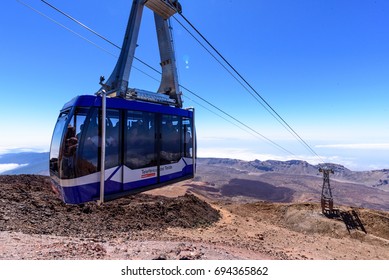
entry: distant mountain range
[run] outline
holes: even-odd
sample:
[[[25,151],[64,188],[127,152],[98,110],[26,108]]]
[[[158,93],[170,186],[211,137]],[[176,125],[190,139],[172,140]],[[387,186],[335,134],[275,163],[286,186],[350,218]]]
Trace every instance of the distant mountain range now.
[[[203,158],[198,160],[200,164],[212,166],[227,167],[247,172],[258,173],[277,173],[289,175],[300,175],[321,176],[319,170],[320,167],[326,166],[333,169],[334,173],[331,178],[342,181],[361,184],[371,187],[375,187],[384,190],[389,191],[389,169],[366,171],[352,171],[341,165],[331,163],[319,165],[312,165],[305,161],[296,160],[284,161],[277,161],[273,160],[261,161],[257,160],[251,161],[246,161],[233,159],[207,158]]]
[[[269,160],[265,161],[253,160],[255,161],[245,161],[236,159],[214,158],[200,158],[197,162],[203,166],[208,166],[224,168],[232,168],[246,172],[259,173],[280,173],[288,175],[300,175],[319,176],[319,165],[312,165],[307,162],[298,160],[282,161]],[[23,152],[18,153],[9,153],[0,155],[0,166],[4,167],[0,171],[0,175],[34,174],[45,175],[49,175],[49,153]],[[331,178],[342,181],[362,184],[371,187],[375,187],[389,192],[389,169],[376,170],[370,171],[352,171],[341,165],[335,164],[326,164],[335,171]]]
[[[312,165],[304,161],[293,160],[289,161],[261,161],[257,160],[247,161],[231,159],[203,158],[198,160],[196,178],[187,184],[193,191],[214,200],[220,199],[240,203],[251,203],[259,200],[273,202],[303,203],[308,202],[320,203],[321,191],[323,184],[323,174],[319,172],[319,168],[324,166]],[[351,171],[343,166],[335,164],[326,164],[335,171],[330,176],[330,180],[335,206],[350,206],[389,211],[389,169],[361,172]]]

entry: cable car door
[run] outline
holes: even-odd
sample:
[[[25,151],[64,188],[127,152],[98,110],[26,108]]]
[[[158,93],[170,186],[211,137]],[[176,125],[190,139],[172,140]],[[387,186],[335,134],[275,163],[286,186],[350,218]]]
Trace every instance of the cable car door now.
[[[105,149],[105,193],[108,194],[116,193],[122,191],[122,182],[123,172],[121,164],[122,160],[121,154],[123,149],[121,140],[123,132],[122,131],[122,121],[121,110],[113,109],[107,109],[106,118],[106,126]]]
[[[134,189],[144,187],[158,183],[158,176],[159,172],[158,163],[158,136],[157,118],[156,114],[151,112],[133,111],[126,111],[126,122],[124,130],[124,149],[123,186],[124,191],[128,191]]]
[[[160,159],[159,180],[161,183],[175,179],[183,176],[183,170],[186,165],[182,159],[182,126],[181,124],[182,120],[180,116],[165,114],[167,115],[161,115],[160,122],[160,148],[159,155]]]

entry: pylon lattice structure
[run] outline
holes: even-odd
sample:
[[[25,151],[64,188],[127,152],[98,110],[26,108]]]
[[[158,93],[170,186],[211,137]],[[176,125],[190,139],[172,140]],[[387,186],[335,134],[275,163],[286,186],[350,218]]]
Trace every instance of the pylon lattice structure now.
[[[334,171],[330,168],[326,167],[319,169],[319,172],[323,173],[323,182],[321,198],[321,204],[322,212],[326,214],[330,214],[334,212],[333,205],[333,201],[332,190],[330,184],[330,173],[334,175]]]

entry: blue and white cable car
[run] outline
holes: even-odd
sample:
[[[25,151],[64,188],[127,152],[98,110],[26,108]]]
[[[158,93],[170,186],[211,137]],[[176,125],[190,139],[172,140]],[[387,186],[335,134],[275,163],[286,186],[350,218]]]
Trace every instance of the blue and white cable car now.
[[[85,95],[76,97],[63,106],[54,129],[50,152],[50,172],[53,188],[65,203],[76,204],[92,201],[102,202],[135,193],[192,178],[195,173],[196,151],[196,140],[193,109],[182,109],[181,95],[178,89],[177,72],[168,18],[182,8],[177,1],[161,0],[134,0],[121,53],[116,66],[108,81],[103,85],[103,78],[99,83],[103,86],[96,95]],[[162,73],[161,85],[156,93],[127,87],[144,5],[154,10],[161,59]]]

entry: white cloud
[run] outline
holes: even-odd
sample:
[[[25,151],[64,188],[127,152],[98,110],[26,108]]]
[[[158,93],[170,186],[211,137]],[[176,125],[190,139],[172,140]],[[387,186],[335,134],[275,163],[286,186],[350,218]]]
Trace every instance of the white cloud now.
[[[36,153],[43,152],[48,152],[49,150],[47,146],[33,146],[29,148],[24,147],[8,146],[0,146],[0,155],[7,154],[7,153],[11,153],[30,152],[38,152]]]
[[[367,150],[389,150],[389,143],[353,143],[351,144],[333,144],[317,145],[314,147],[319,148],[323,148],[342,149],[348,149]]]
[[[29,164],[19,164],[13,163],[9,163],[7,164],[0,164],[0,174],[4,173],[4,172],[12,170],[20,167],[26,166]]]

